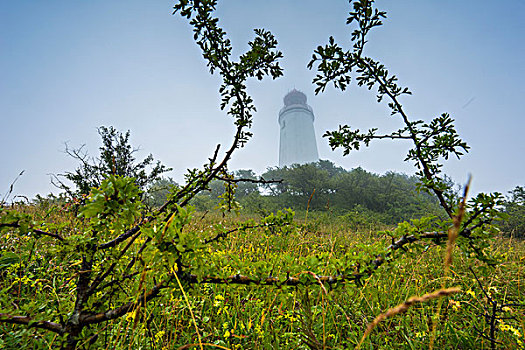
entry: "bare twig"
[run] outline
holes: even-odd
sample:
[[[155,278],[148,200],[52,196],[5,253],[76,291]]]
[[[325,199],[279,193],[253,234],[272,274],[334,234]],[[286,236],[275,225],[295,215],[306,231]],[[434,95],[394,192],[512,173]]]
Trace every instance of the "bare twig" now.
[[[216,179],[230,183],[248,182],[252,183],[261,184],[265,184],[282,183],[283,181],[282,179],[278,180],[265,180],[265,179],[261,177],[258,179],[241,178],[237,179],[218,176],[217,175]]]
[[[468,181],[464,189],[463,197],[459,205],[458,212],[453,218],[453,225],[448,231],[448,237],[446,253],[444,262],[447,272],[452,262],[452,255],[455,243],[456,240],[460,231],[460,227],[466,210],[466,200],[468,193],[471,181],[471,177],[469,177]]]
[[[46,321],[38,321],[33,318],[29,316],[24,316],[12,315],[4,313],[0,313],[0,323],[5,323],[27,325],[25,326],[48,330],[63,335],[65,330],[60,324],[54,322]]]
[[[51,237],[57,239],[62,242],[66,241],[65,240],[61,235],[55,233],[47,232],[42,230],[36,229],[30,229],[30,232],[32,232],[39,235],[43,235]],[[18,223],[0,223],[0,227],[5,227],[20,228],[20,224]]]
[[[20,177],[24,174],[25,170],[22,170],[16,177],[12,182],[9,187],[9,189],[2,199],[0,201],[0,206],[4,204],[7,200],[13,191],[14,187],[15,184]]]

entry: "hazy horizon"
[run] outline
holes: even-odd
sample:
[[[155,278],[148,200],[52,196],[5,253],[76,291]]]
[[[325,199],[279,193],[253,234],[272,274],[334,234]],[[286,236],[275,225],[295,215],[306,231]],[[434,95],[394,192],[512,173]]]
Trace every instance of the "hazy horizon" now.
[[[50,183],[49,175],[73,170],[78,164],[64,153],[64,143],[76,148],[84,143],[91,155],[96,156],[100,145],[97,127],[111,125],[122,131],[131,130],[131,144],[142,149],[136,154],[139,161],[149,154],[175,170],[166,174],[181,183],[186,169],[203,166],[219,143],[224,151],[230,143],[234,129],[231,118],[219,109],[219,77],[210,75],[186,20],[172,13],[173,1],[58,1],[42,2],[5,2],[0,5],[0,82],[0,116],[3,126],[0,133],[3,169],[0,175],[0,198],[9,190],[9,186],[21,171],[26,170],[14,187],[14,194],[32,197],[58,191]],[[403,99],[404,106],[413,119],[429,120],[447,111],[456,121],[456,131],[472,148],[460,161],[453,159],[445,162],[444,172],[456,182],[464,183],[470,173],[473,178],[473,192],[506,192],[525,183],[524,141],[521,133],[525,126],[521,103],[524,93],[524,24],[520,17],[525,10],[525,3],[517,0],[506,0],[499,3],[504,15],[494,15],[493,1],[434,1],[407,0],[400,2],[377,1],[375,5],[388,12],[384,25],[371,32],[367,54],[380,60],[414,95]],[[410,145],[402,142],[381,141],[343,158],[340,149],[332,152],[323,134],[343,123],[364,130],[378,126],[383,133],[401,127],[400,119],[390,117],[386,102],[377,105],[374,92],[352,85],[345,93],[330,88],[323,94],[315,95],[311,82],[315,72],[305,68],[314,49],[326,43],[331,34],[341,46],[348,48],[351,28],[345,24],[350,7],[347,2],[302,0],[231,1],[219,1],[217,16],[232,42],[236,56],[245,50],[255,28],[265,28],[275,35],[283,55],[284,77],[277,80],[249,81],[248,88],[258,110],[254,117],[253,136],[245,148],[236,151],[229,169],[251,169],[259,174],[278,163],[279,134],[278,115],[284,95],[294,88],[304,92],[314,112],[319,156],[347,169],[360,167],[375,174],[393,171],[412,175],[415,171],[413,164],[402,162]]]

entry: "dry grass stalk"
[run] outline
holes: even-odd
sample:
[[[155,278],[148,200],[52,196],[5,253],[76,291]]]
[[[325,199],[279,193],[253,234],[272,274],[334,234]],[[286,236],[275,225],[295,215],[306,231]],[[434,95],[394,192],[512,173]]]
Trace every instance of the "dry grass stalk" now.
[[[175,272],[174,276],[184,297],[186,302],[195,328],[199,343],[198,344],[200,348],[200,350],[203,350],[203,345],[198,326],[190,303],[186,293],[176,273]]]
[[[379,323],[389,317],[395,316],[395,315],[406,312],[409,308],[415,304],[419,303],[423,303],[430,300],[435,299],[442,297],[451,295],[457,293],[461,291],[461,289],[456,287],[441,289],[424,295],[420,297],[415,296],[410,298],[406,301],[393,308],[390,309],[376,317],[373,322],[369,324],[364,334],[357,347],[358,350],[365,339]]]
[[[369,324],[357,347],[358,350],[366,338],[379,323],[385,319],[407,311],[411,306],[417,303],[421,303],[460,292],[460,289],[456,287],[446,288],[441,289],[424,295],[420,297],[412,297],[403,303],[376,317],[373,322]],[[471,180],[470,176],[465,187],[463,196],[460,203],[459,202],[458,214],[453,217],[453,226],[448,231],[448,238],[446,252],[444,261],[445,273],[445,277],[447,274],[452,261],[452,255],[455,244],[466,209],[466,200]],[[431,339],[431,348],[433,343],[433,339]],[[435,324],[433,328],[435,330]]]
[[[327,295],[328,294],[326,289],[324,286],[324,285],[318,275],[314,273],[311,271],[304,271],[300,273],[299,274],[299,275],[304,274],[308,274],[312,276],[317,281],[325,295]]]
[[[307,222],[308,218],[309,207],[312,199],[315,193],[316,189],[314,188],[312,193],[311,194],[307,203],[307,206],[305,216],[305,223]]]
[[[446,275],[452,262],[452,255],[456,240],[458,236],[461,224],[465,213],[466,207],[466,200],[468,193],[471,180],[470,176],[465,187],[463,196],[458,209],[458,214],[453,217],[453,225],[448,231],[448,238],[445,258],[444,261],[445,271]]]
[[[463,219],[466,209],[466,201],[471,181],[471,177],[470,175],[466,185],[465,185],[463,196],[459,204],[457,216],[456,214],[453,218],[453,225],[448,231],[448,238],[446,252],[444,260],[444,275],[445,279],[443,279],[442,288],[444,288],[450,267],[452,263],[452,256],[456,240],[460,230],[461,223]],[[441,305],[441,301],[438,305],[436,313],[434,316],[432,326],[432,335],[429,342],[429,349],[432,350],[433,348],[436,335],[437,326],[440,314],[442,303]]]
[[[176,350],[185,350],[193,348],[199,346],[206,346],[213,347],[226,350],[230,350],[232,349],[223,346],[211,343],[192,343],[194,344],[189,344],[181,346]]]

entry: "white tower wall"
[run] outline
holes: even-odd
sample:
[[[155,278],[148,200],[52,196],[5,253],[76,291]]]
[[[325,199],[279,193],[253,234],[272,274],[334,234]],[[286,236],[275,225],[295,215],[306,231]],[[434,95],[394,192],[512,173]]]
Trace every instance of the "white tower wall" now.
[[[284,97],[285,107],[279,112],[280,136],[279,161],[279,167],[288,166],[294,164],[303,164],[312,162],[316,162],[319,160],[315,134],[313,125],[314,119],[314,115],[311,107],[306,104],[306,96],[295,89]]]

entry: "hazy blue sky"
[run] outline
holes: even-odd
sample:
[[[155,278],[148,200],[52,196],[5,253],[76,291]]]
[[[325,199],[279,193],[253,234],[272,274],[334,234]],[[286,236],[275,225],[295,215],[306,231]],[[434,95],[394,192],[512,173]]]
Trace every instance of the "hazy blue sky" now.
[[[170,175],[180,182],[186,169],[203,165],[218,143],[229,145],[233,131],[230,118],[219,110],[218,77],[210,76],[185,19],[171,14],[174,1],[106,0],[35,1],[17,0],[0,3],[0,143],[1,155],[0,194],[4,194],[20,170],[26,171],[16,184],[15,193],[30,196],[56,191],[50,183],[48,174],[74,169],[77,164],[64,154],[64,142],[75,148],[85,143],[92,154],[97,154],[100,141],[95,128],[104,125],[132,131],[132,144],[143,148],[137,155],[141,159],[150,153],[174,170]],[[464,182],[472,172],[474,191],[507,191],[518,185],[525,185],[524,52],[525,30],[524,26],[525,0],[486,1],[482,0],[419,0],[379,1],[377,5],[389,12],[385,24],[371,34],[368,54],[381,60],[414,94],[402,101],[413,118],[428,120],[446,111],[455,118],[458,132],[473,149],[460,161],[450,161],[444,169],[456,182]],[[345,94],[331,89],[315,97],[311,83],[314,73],[305,68],[314,48],[333,35],[340,44],[349,47],[350,28],[344,24],[350,7],[347,1],[323,0],[219,0],[218,15],[238,54],[245,50],[255,28],[265,27],[273,32],[285,57],[282,61],[285,76],[275,81],[251,82],[249,88],[258,109],[253,127],[254,137],[245,148],[235,154],[230,169],[250,168],[259,173],[278,163],[279,129],[277,119],[283,96],[294,87],[305,92],[316,116],[315,126],[320,156],[348,169],[360,166],[369,171],[381,173],[391,170],[413,174],[413,165],[403,162],[409,144],[386,141],[345,157],[338,151],[332,152],[321,135],[343,123],[364,129],[377,126],[385,133],[401,125],[398,119],[390,117],[386,106],[375,104],[375,94],[353,86]]]

